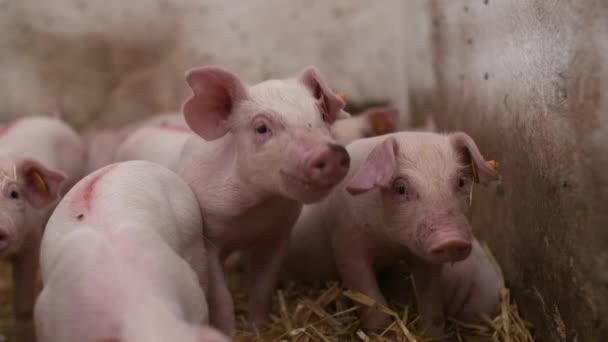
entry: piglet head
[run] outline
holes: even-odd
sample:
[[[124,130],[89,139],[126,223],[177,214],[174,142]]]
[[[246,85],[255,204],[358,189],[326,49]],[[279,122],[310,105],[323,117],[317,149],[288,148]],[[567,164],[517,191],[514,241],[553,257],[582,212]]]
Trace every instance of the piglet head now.
[[[487,165],[473,140],[465,133],[456,133],[449,136],[431,133],[396,133],[373,149],[361,166],[356,171],[345,189],[351,194],[356,195],[371,192],[370,196],[380,197],[371,200],[380,212],[370,216],[379,217],[384,221],[375,224],[383,229],[382,234],[391,241],[397,241],[415,255],[430,263],[440,263],[464,260],[470,253],[472,236],[469,221],[469,201],[473,184],[478,179],[482,184],[498,179],[498,174]],[[474,177],[474,169],[478,172],[479,178]]]
[[[4,256],[14,254],[20,249],[29,233],[27,218],[29,210],[44,210],[58,199],[61,186],[65,179],[65,174],[49,169],[37,161],[29,159],[23,159],[15,162],[11,160],[0,162],[0,184],[1,188],[0,197],[0,256]]]
[[[190,128],[203,139],[214,140],[228,135],[233,143],[237,170],[241,176],[254,190],[279,195],[304,203],[315,202],[328,194],[332,187],[341,181],[348,171],[350,159],[344,147],[336,143],[330,134],[329,127],[336,120],[347,115],[342,109],[344,103],[340,97],[330,89],[319,71],[311,67],[304,70],[299,77],[292,79],[267,81],[248,87],[234,74],[216,67],[204,67],[188,71],[186,78],[194,93],[183,106],[184,117]]]

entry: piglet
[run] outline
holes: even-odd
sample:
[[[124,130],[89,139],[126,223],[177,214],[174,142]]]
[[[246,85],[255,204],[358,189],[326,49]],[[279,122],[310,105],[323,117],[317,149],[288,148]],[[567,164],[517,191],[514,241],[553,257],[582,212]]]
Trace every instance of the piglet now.
[[[44,227],[62,192],[62,187],[68,189],[81,177],[85,151],[80,139],[76,132],[61,120],[45,117],[32,117],[18,120],[6,124],[0,128],[0,257],[12,263],[13,273],[13,306],[16,319],[16,329],[17,341],[34,341],[33,320],[32,320],[38,265],[39,245]]]
[[[348,145],[347,149],[352,159],[350,172],[325,201],[306,207],[292,234],[286,269],[291,278],[306,280],[323,280],[340,277],[347,286],[372,298],[381,304],[387,304],[376,277],[376,272],[403,258],[407,260],[414,279],[419,310],[430,337],[440,336],[445,317],[444,312],[456,313],[468,311],[467,304],[489,299],[489,305],[472,306],[473,310],[491,310],[498,298],[496,284],[476,276],[478,259],[482,258],[475,247],[469,222],[469,198],[474,181],[486,184],[499,179],[498,173],[486,164],[473,139],[463,133],[446,134],[401,132],[383,136],[358,140]],[[384,329],[390,322],[388,315],[373,309],[364,309],[362,313],[363,327],[367,329]],[[464,293],[464,297],[442,300],[442,293]]]
[[[343,111],[344,101],[330,89],[322,74],[313,67],[306,68],[298,77],[284,80],[271,80],[247,87],[235,74],[217,67],[204,67],[191,70],[185,76],[194,94],[184,103],[183,112],[187,123],[194,133],[186,142],[182,150],[178,171],[194,191],[200,205],[206,225],[205,235],[209,241],[210,310],[212,324],[228,334],[233,334],[235,326],[232,298],[225,283],[223,262],[232,252],[243,251],[247,261],[249,293],[249,324],[259,327],[268,320],[267,316],[292,227],[300,213],[303,203],[312,203],[322,199],[341,181],[348,171],[350,160],[344,147],[336,143],[330,132],[330,125],[340,118],[349,116]]]
[[[398,109],[388,106],[382,107],[372,107],[359,114],[347,119],[337,121],[332,125],[331,129],[338,142],[345,145],[357,139],[392,133],[398,131]]]
[[[63,199],[49,220],[41,245],[41,272],[44,286],[35,306],[35,320],[39,342],[46,342],[159,341],[228,342],[227,338],[212,329],[200,325],[208,323],[208,311],[204,292],[207,287],[205,245],[202,229],[202,220],[196,199],[189,187],[173,172],[159,165],[144,160],[109,165],[84,178]]]
[[[173,170],[176,170],[180,161],[181,150],[192,132],[183,120],[183,116],[180,116],[182,122],[156,121],[150,121],[145,123],[129,135],[116,150],[114,157],[115,162],[131,160],[145,160],[157,163]]]
[[[119,127],[111,128],[105,128],[89,127],[83,131],[82,136],[88,151],[85,169],[87,174],[92,172],[117,160],[127,160],[123,158],[116,158],[117,150],[125,141],[130,136],[141,127],[148,126],[164,126],[168,128],[183,129],[187,129],[183,116],[180,112],[167,112],[154,115]]]

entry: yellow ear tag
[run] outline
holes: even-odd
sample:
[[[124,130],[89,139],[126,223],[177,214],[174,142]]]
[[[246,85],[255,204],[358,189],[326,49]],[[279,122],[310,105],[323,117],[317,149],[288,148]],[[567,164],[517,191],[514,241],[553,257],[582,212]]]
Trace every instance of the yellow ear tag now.
[[[372,117],[372,128],[375,134],[380,135],[387,133],[388,127],[387,123],[384,117],[380,116],[376,116]]]
[[[492,168],[492,169],[497,170],[499,166],[499,163],[497,161],[493,160],[488,160],[490,161],[486,161],[487,165]]]
[[[46,185],[44,181],[38,172],[33,172],[32,171],[31,176],[37,189],[41,192],[46,195],[48,195],[48,190]]]
[[[348,98],[348,95],[347,94],[343,92],[339,92],[338,95],[344,102],[346,102]]]
[[[477,170],[475,163],[471,163],[473,174],[473,180],[477,183],[479,183],[480,182]],[[485,161],[487,162],[485,163],[491,168],[495,170],[497,170],[499,165],[500,164],[496,161],[494,160]]]

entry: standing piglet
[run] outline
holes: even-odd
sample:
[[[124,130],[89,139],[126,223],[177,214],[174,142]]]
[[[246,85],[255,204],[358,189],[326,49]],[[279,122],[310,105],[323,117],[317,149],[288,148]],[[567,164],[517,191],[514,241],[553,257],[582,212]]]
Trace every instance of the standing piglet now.
[[[13,273],[13,306],[16,319],[16,335],[19,342],[34,341],[33,323],[32,318],[38,267],[39,244],[44,227],[63,189],[68,189],[81,177],[84,163],[84,148],[77,133],[60,120],[46,117],[32,117],[14,121],[5,125],[0,128],[0,256],[12,263]]]
[[[228,340],[212,329],[201,327],[209,320],[204,291],[207,285],[205,246],[202,230],[202,220],[196,199],[186,183],[170,170],[144,160],[109,165],[86,177],[66,195],[49,220],[41,245],[41,270],[44,288],[36,304],[35,317],[39,342],[119,342],[160,341],[224,342]]]
[[[216,67],[203,67],[187,72],[187,81],[195,94],[183,105],[183,112],[188,125],[196,134],[188,139],[182,152],[179,173],[193,189],[200,205],[206,225],[205,234],[209,241],[210,310],[212,324],[229,334],[233,334],[235,328],[233,302],[224,278],[223,262],[233,251],[244,251],[248,261],[249,309],[250,324],[259,326],[265,322],[291,231],[304,203],[311,203],[323,199],[348,171],[350,160],[345,148],[335,142],[330,133],[330,125],[341,116],[348,115],[342,111],[344,103],[328,86],[318,70],[311,67],[304,70],[298,78],[283,80],[270,80],[248,87],[234,74]]]
[[[353,161],[349,174],[324,202],[307,207],[293,231],[287,265],[288,273],[296,279],[317,280],[340,277],[347,286],[368,296],[382,304],[387,304],[376,277],[376,272],[402,258],[406,258],[414,279],[419,310],[430,336],[440,336],[446,311],[455,317],[473,311],[491,313],[498,301],[499,284],[497,270],[478,260],[485,258],[480,249],[474,240],[468,220],[469,212],[469,199],[474,181],[486,184],[499,179],[497,172],[486,164],[474,141],[464,133],[445,134],[402,132],[383,136],[358,140],[346,147]],[[389,324],[389,316],[379,311],[367,309],[362,312],[363,327],[369,329],[383,329]],[[442,301],[442,293],[454,295]]]
[[[392,133],[398,131],[398,110],[393,107],[388,106],[384,107],[372,107],[357,115],[343,120],[338,120],[332,125],[331,130],[339,143],[346,145],[357,139]]]

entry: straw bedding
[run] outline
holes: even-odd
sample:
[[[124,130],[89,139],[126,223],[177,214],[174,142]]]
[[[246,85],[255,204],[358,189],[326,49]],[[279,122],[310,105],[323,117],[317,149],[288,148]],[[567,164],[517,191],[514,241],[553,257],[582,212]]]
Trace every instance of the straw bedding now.
[[[419,317],[415,310],[415,305],[385,307],[381,309],[393,316],[394,322],[382,334],[368,334],[358,329],[359,323],[355,303],[366,305],[376,305],[373,300],[361,294],[345,290],[339,283],[331,282],[320,288],[316,288],[290,283],[281,285],[274,298],[270,326],[262,331],[249,333],[240,331],[235,338],[236,342],[253,341],[285,341],[308,342],[319,341],[323,342],[336,341],[424,341],[419,336]],[[527,342],[534,341],[530,332],[531,325],[521,318],[516,305],[511,299],[509,290],[503,287],[499,314],[495,318],[484,317],[479,325],[469,325],[452,321],[448,322],[446,333],[446,341],[500,341]],[[14,342],[13,322],[10,301],[11,288],[9,267],[3,263],[0,267],[0,342]],[[236,266],[229,274],[229,282],[234,296],[238,325],[242,328],[246,312],[246,296],[243,287],[243,271]]]

